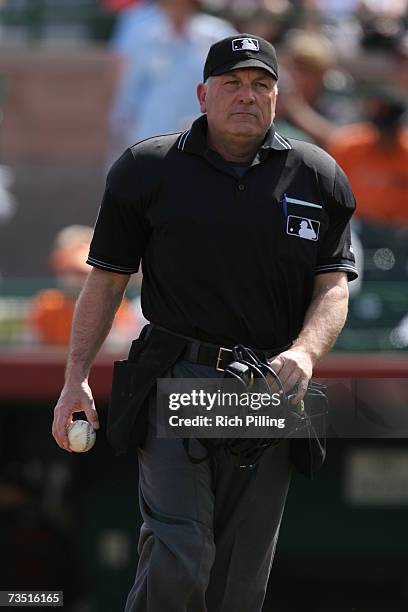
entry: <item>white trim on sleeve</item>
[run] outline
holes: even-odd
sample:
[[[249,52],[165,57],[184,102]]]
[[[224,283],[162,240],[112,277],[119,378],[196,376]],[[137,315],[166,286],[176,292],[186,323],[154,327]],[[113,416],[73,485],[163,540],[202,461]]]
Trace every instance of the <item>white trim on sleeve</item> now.
[[[110,271],[119,272],[130,274],[137,272],[139,268],[129,268],[121,266],[117,266],[113,264],[102,261],[88,255],[87,263],[100,267]]]

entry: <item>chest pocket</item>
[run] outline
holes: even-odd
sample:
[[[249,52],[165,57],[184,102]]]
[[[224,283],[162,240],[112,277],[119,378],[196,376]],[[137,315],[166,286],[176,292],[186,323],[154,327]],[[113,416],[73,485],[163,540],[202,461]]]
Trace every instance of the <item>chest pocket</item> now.
[[[326,228],[326,216],[322,204],[291,197],[285,193],[282,198],[282,205],[285,221],[285,231],[286,235],[291,237],[295,240],[302,240],[317,243],[322,236]]]

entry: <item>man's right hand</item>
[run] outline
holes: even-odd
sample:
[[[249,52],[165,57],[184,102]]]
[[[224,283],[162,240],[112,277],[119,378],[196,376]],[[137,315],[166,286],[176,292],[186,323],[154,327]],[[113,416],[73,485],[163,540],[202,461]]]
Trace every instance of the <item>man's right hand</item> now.
[[[130,276],[121,274],[113,273],[93,268],[89,274],[76,305],[73,320],[69,352],[66,371],[65,384],[55,409],[52,433],[57,443],[62,449],[70,451],[66,428],[72,421],[72,415],[76,412],[84,412],[89,423],[95,429],[99,429],[98,417],[94,403],[91,390],[88,384],[88,374],[99,349],[110,331],[114,317],[121,302]]]
[[[67,434],[67,427],[72,421],[72,415],[76,412],[84,412],[88,421],[94,429],[99,429],[99,424],[98,417],[91,390],[87,382],[85,381],[78,383],[66,383],[62,391],[54,410],[54,418],[52,428],[52,433],[58,445],[63,449],[69,452],[72,452],[69,447],[69,442]]]

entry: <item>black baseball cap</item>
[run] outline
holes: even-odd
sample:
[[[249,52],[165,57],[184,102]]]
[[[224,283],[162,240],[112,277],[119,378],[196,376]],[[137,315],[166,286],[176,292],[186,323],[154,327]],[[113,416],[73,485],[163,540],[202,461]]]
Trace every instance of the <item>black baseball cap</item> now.
[[[278,64],[275,49],[268,41],[260,37],[245,33],[225,38],[215,43],[210,47],[204,67],[204,82],[208,77],[220,75],[231,70],[241,68],[261,68],[267,70],[276,79],[278,79]]]

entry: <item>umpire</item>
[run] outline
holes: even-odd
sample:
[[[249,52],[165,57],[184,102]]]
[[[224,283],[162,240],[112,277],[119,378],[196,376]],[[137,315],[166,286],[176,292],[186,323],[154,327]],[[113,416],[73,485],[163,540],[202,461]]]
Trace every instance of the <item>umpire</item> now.
[[[144,521],[139,540],[140,559],[135,581],[127,599],[126,612],[261,612],[292,469],[287,440],[267,449],[255,469],[239,470],[230,454],[221,448],[216,462],[191,463],[180,440],[159,438],[156,434],[155,380],[160,376],[212,378],[220,376],[231,358],[230,348],[239,343],[254,349],[266,356],[288,390],[296,389],[295,403],[303,398],[317,360],[332,347],[346,319],[348,299],[347,281],[357,277],[348,224],[356,204],[346,177],[334,160],[317,146],[282,137],[274,129],[278,66],[274,48],[264,39],[245,33],[221,40],[210,48],[204,68],[204,81],[196,88],[202,114],[186,132],[149,138],[129,148],[110,170],[88,260],[93,267],[78,301],[73,324],[65,384],[54,412],[53,435],[62,449],[69,450],[66,428],[74,412],[84,411],[91,424],[98,429],[98,419],[88,382],[89,369],[109,330],[131,274],[143,268],[142,308],[151,324],[131,346],[131,402],[112,401],[108,434],[113,445],[120,451],[139,446],[140,504]],[[199,441],[192,442],[199,454]]]

